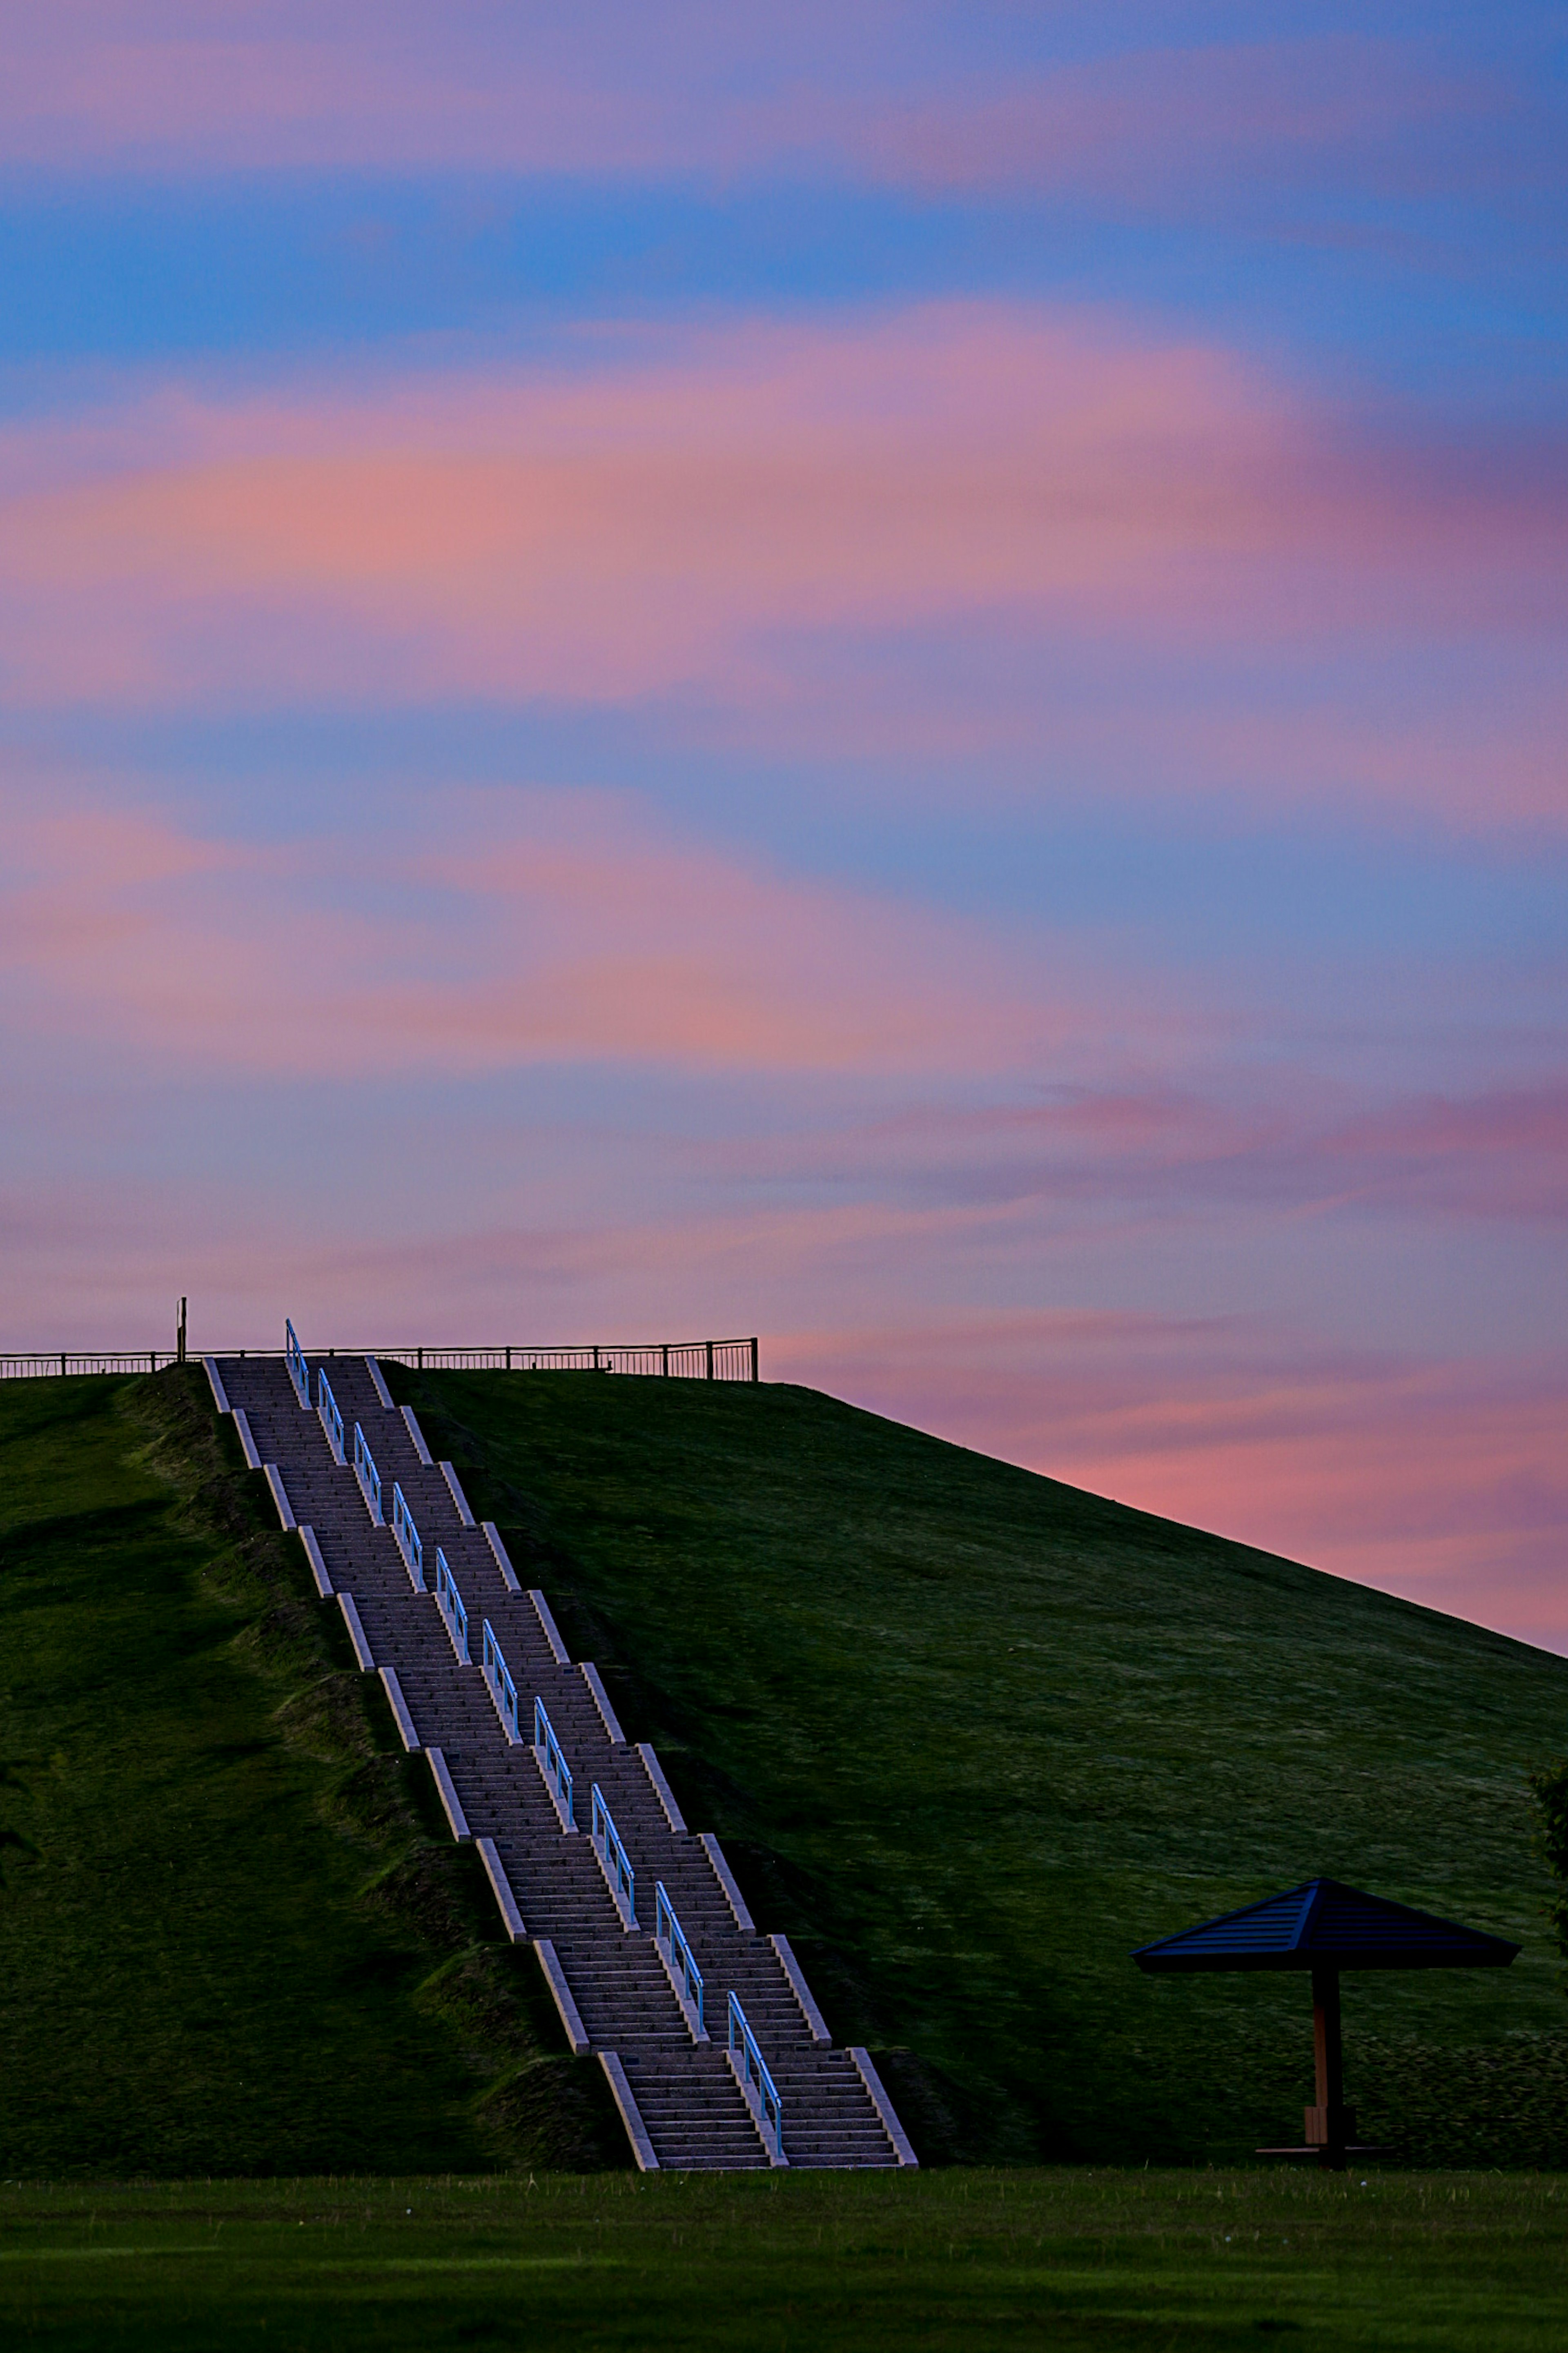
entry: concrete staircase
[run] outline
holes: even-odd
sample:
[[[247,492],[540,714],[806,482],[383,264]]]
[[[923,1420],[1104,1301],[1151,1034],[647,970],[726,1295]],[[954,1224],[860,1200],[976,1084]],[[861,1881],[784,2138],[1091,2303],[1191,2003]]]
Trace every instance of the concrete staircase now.
[[[326,1582],[364,1648],[360,1664],[382,1675],[408,1744],[426,1749],[454,1836],[476,1839],[510,1934],[534,1945],[572,2047],[599,2055],[642,2168],[751,2168],[779,2162],[726,2052],[727,1995],[736,1995],[779,2093],[783,2160],[792,2167],[855,2168],[915,2164],[914,2155],[864,2051],[834,2049],[785,1939],[756,1932],[715,1840],[687,1832],[651,1749],[626,1742],[592,1666],[567,1662],[544,1595],[522,1591],[497,1534],[475,1525],[451,1468],[429,1462],[414,1418],[387,1405],[372,1359],[348,1356],[320,1359],[344,1419],[347,1465],[338,1466],[317,1411],[302,1409],[283,1360],[251,1356],[207,1360],[217,1404],[236,1415],[249,1459],[264,1468],[285,1525],[300,1526],[319,1587]],[[705,1981],[704,2039],[695,2038],[654,1937],[656,1882],[662,1880]],[[592,1784],[598,1783],[635,1873],[635,1929],[624,1925],[590,1832]],[[535,1696],[541,1698],[573,1777],[574,1831],[565,1832],[533,1742]],[[489,1620],[516,1686],[520,1742],[513,1744],[480,1666],[483,1620]],[[461,1663],[435,1597],[439,1544],[468,1610],[471,1664]],[[418,1591],[392,1530],[394,1481],[399,1485],[422,1541],[425,1591]],[[381,1475],[385,1525],[375,1525],[352,1466],[357,1420]]]

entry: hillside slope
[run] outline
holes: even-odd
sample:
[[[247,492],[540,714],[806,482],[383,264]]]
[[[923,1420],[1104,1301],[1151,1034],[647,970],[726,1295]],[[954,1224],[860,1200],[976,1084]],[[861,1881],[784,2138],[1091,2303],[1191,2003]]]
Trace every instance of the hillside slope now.
[[[244,1472],[231,1424],[217,1427],[204,1376],[194,1366],[148,1378],[0,1383],[0,2168],[7,2176],[411,2171],[537,2163],[625,2163],[624,2142],[593,2067],[568,2060],[532,1960],[503,1947],[472,1856],[451,1847],[421,1771],[403,1757],[379,1689],[354,1672],[336,1611],[315,1602],[299,1543],[282,1535],[261,1481]]]
[[[420,1374],[387,1372],[553,1603],[575,1653],[598,1658],[630,1736],[656,1741],[690,1822],[724,1834],[760,1926],[794,1938],[836,2035],[890,2052],[886,2073],[924,2154],[970,2158],[1229,2159],[1298,2132],[1311,2086],[1310,2009],[1302,1979],[1144,1979],[1126,1957],[1135,1943],[1320,1873],[1520,1938],[1526,1949],[1510,1971],[1347,1980],[1347,2076],[1364,2126],[1422,2162],[1537,2163],[1568,2159],[1568,2012],[1545,1926],[1525,1769],[1568,1746],[1568,1662],[1291,1563],[1105,1502],[801,1390],[546,1374]]]

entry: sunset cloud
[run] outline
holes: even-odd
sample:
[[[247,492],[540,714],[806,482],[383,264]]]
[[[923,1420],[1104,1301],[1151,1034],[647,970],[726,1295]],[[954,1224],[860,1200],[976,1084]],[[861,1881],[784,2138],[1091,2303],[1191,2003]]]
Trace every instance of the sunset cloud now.
[[[266,846],[200,837],[164,814],[112,802],[52,777],[21,775],[0,791],[5,867],[0,884],[0,970],[27,1024],[137,1048],[162,1066],[283,1075],[495,1070],[571,1060],[762,1073],[1000,1071],[1082,1050],[1107,1017],[1129,1018],[1127,992],[1096,997],[1084,965],[1020,944],[1012,955],[961,921],[786,876],[662,832],[625,797],[537,791],[448,797],[439,848],[415,828],[367,841],[354,834]]]
[[[890,747],[1032,745],[1059,760],[1093,728],[1103,788],[1157,742],[1172,783],[1292,797],[1315,788],[1419,805],[1469,824],[1562,818],[1564,798],[1546,649],[1568,605],[1568,461],[1545,443],[1521,446],[1507,466],[1406,434],[1356,438],[1221,349],[1151,340],[1114,321],[1010,304],[936,305],[863,322],[585,338],[575,364],[259,399],[168,387],[83,420],[78,456],[57,423],[0,435],[0,610],[7,625],[0,691],[15,708],[86,702],[240,704],[263,693],[354,705],[462,698],[707,711],[730,735],[806,734]],[[1430,670],[1443,649],[1508,643],[1541,679],[1456,733],[1434,723],[1428,693],[1370,712],[1317,707],[1312,666],[1365,659],[1382,637],[1399,676],[1420,642]],[[1256,719],[1194,712],[1133,672],[1139,662],[1215,664],[1271,681],[1269,705]],[[989,671],[965,667],[968,642],[992,648]],[[1100,681],[1090,701],[1065,683],[1077,670]],[[917,650],[938,633],[949,650],[935,664]]]
[[[1373,34],[1318,31],[1298,37],[1112,48],[989,89],[976,78],[875,110],[855,135],[846,122],[842,135],[864,169],[937,188],[1086,193],[1119,207],[1180,216],[1205,209],[1242,180],[1254,197],[1314,185],[1331,171],[1337,187],[1367,185],[1410,195],[1494,183],[1506,153],[1546,153],[1550,118],[1502,72],[1478,78],[1415,46]]]
[[[1108,22],[1079,10],[965,44],[941,5],[797,7],[787,19],[745,7],[600,5],[588,18],[537,7],[472,7],[438,18],[409,0],[320,9],[283,0],[58,1],[47,10],[13,12],[0,57],[0,136],[12,161],[167,174],[244,170],[450,171],[719,180],[810,173],[944,192],[1063,193],[1182,217],[1236,186],[1289,191],[1324,180],[1400,193],[1489,192],[1502,171],[1549,153],[1552,127],[1538,90],[1510,59],[1481,78],[1427,45],[1365,29],[1304,28],[1292,38],[1215,39],[1212,24],[1155,10]]]
[[[1247,560],[1266,547],[1285,426],[1231,362],[1204,350],[1150,349],[1048,316],[946,309],[853,328],[754,328],[701,336],[686,353],[625,356],[567,376],[412,384],[403,396],[208,408],[175,395],[168,423],[151,406],[148,459],[10,502],[5,512],[5,574],[31,675],[67,600],[90,626],[71,671],[43,691],[91,692],[101,629],[114,675],[142,670],[150,693],[180,693],[213,665],[241,688],[284,653],[298,689],[328,684],[313,646],[336,622],[340,691],[387,691],[619,698],[767,676],[779,632],[897,626],[1022,603],[1073,602],[1131,622],[1157,616],[1180,581],[1201,596],[1192,568]],[[1165,626],[1185,635],[1193,617],[1168,608]],[[0,462],[12,480],[26,464],[15,448]]]
[[[766,1146],[773,1174],[850,1194],[871,1180],[909,1205],[1000,1208],[1032,1203],[1224,1207],[1372,1216],[1420,1214],[1561,1227],[1568,1219],[1568,1077],[1449,1097],[1400,1095],[1380,1080],[1376,1109],[1355,1106],[1350,1083],[1312,1074],[1305,1040],[1298,1060],[1266,1073],[1223,1064],[1210,1033],[1211,1092],[1196,1092],[1165,1079],[1109,1088],[1073,1085],[1043,1088],[1043,1101],[911,1109],[874,1124]],[[740,1147],[734,1166],[757,1165],[758,1148]]]

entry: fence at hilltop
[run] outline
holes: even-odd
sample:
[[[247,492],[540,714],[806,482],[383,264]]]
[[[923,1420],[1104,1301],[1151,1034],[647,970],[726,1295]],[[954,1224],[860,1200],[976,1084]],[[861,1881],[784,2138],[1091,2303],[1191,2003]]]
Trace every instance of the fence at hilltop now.
[[[752,1382],[759,1380],[758,1336],[680,1342],[546,1347],[514,1345],[467,1347],[431,1345],[368,1348],[336,1346],[311,1351],[315,1358],[371,1356],[418,1369],[587,1370],[647,1377]],[[112,1374],[148,1374],[186,1359],[185,1349],[125,1351],[72,1350],[0,1353],[0,1379]],[[193,1359],[204,1354],[241,1359],[282,1356],[285,1351],[260,1349],[190,1350]]]

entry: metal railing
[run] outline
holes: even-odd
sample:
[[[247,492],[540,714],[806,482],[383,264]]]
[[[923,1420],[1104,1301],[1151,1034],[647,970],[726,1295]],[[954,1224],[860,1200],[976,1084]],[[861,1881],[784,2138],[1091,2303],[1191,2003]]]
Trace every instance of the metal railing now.
[[[728,1997],[728,2051],[740,2079],[742,2091],[761,2128],[765,2143],[771,2142],[773,2152],[783,2158],[781,2104],[778,2091],[739,2002],[732,1989]],[[741,2056],[736,2058],[737,2042]]]
[[[356,1421],[355,1426],[354,1467],[374,1525],[384,1525],[381,1498],[381,1480],[360,1425]]]
[[[288,1369],[302,1408],[308,1410],[311,1403],[310,1372],[291,1320],[286,1318],[286,1339],[285,1355]]]
[[[175,1350],[147,1350],[132,1352],[64,1351],[0,1354],[0,1378],[54,1377],[101,1375],[148,1374],[181,1361]]]
[[[520,1744],[516,1688],[489,1620],[482,1622],[482,1672],[503,1725],[508,1730],[514,1744]]]
[[[414,1369],[591,1370],[639,1376],[750,1382],[758,1380],[758,1343],[756,1336],[724,1340],[567,1347],[498,1345],[488,1347],[418,1346],[411,1349],[380,1349],[375,1352],[383,1360],[397,1361]]]
[[[422,1563],[422,1542],[399,1483],[395,1481],[393,1526],[395,1537],[416,1590],[425,1591]]]
[[[574,1826],[573,1798],[573,1778],[555,1735],[542,1700],[535,1696],[534,1747],[546,1774],[554,1785],[567,1825]]]
[[[435,1590],[439,1608],[446,1624],[458,1659],[465,1665],[471,1663],[467,1612],[442,1549],[439,1545],[436,1555],[437,1579]]]
[[[366,1349],[334,1346],[318,1352],[318,1357],[372,1356],[418,1369],[589,1370],[634,1375],[757,1383],[759,1378],[758,1336],[687,1342],[544,1347],[521,1345],[469,1347],[414,1346]],[[0,1354],[0,1378],[88,1373],[150,1373],[182,1360],[175,1350],[60,1351]],[[264,1360],[290,1354],[286,1349],[208,1349],[214,1357]]]
[[[704,2033],[704,1980],[662,1881],[656,1883],[656,1915],[655,1940],[663,1954],[698,2036]]]
[[[334,1458],[340,1467],[345,1466],[344,1430],[344,1421],[323,1368],[317,1365],[317,1412]]]
[[[635,1873],[598,1782],[591,1786],[591,1833],[593,1844],[605,1867],[613,1897],[625,1926],[631,1931],[638,1927],[635,1907]]]

